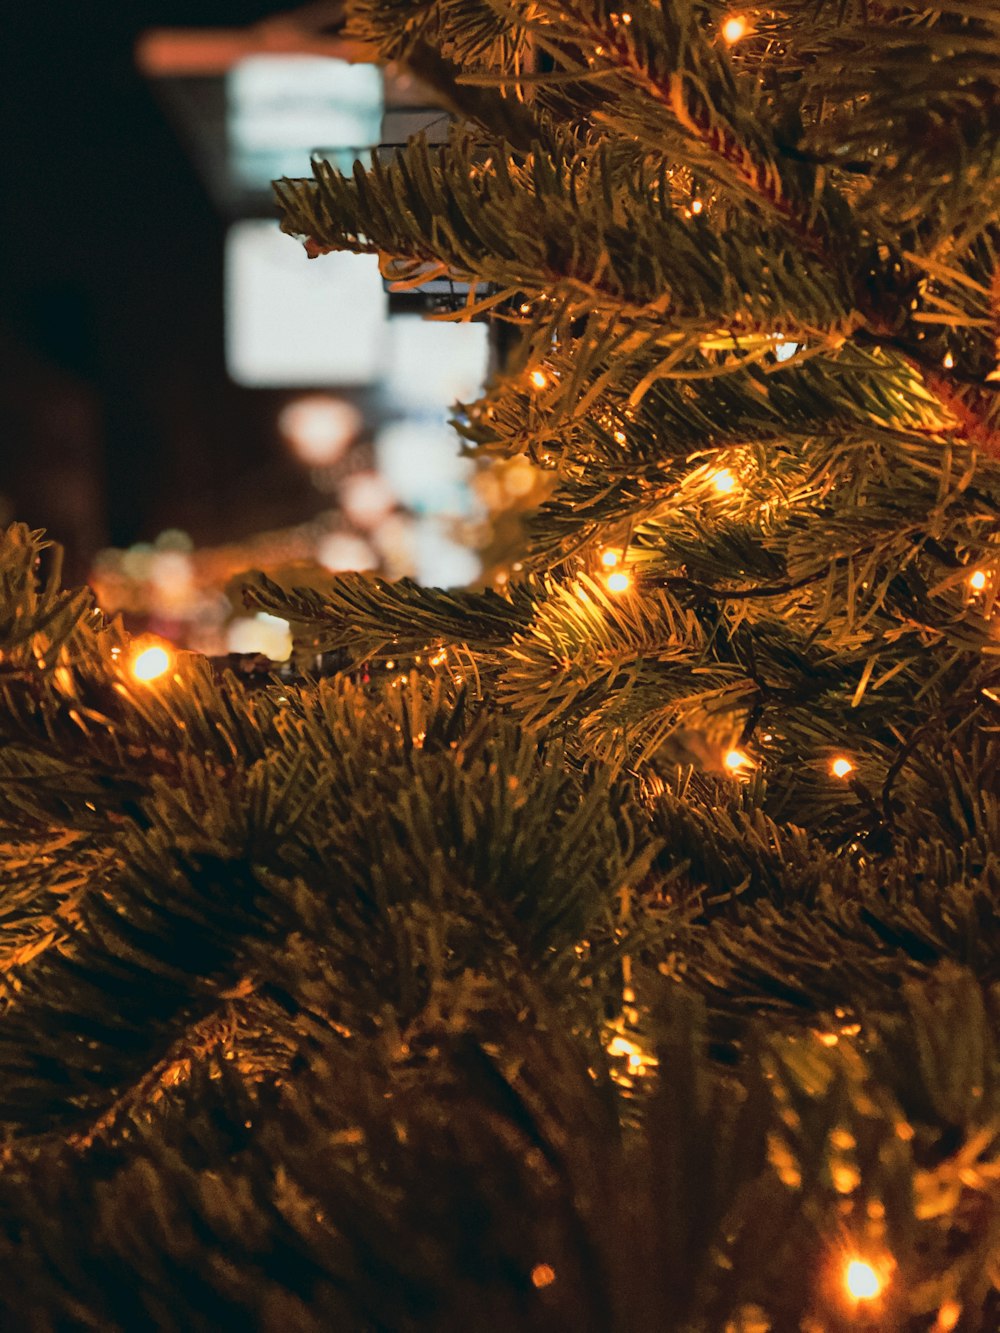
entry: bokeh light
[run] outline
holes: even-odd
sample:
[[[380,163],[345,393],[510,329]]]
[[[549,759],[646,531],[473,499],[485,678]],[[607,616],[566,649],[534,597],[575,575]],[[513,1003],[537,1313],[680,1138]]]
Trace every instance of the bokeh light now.
[[[316,394],[303,396],[288,403],[281,411],[278,418],[279,429],[298,458],[303,462],[316,467],[328,466],[341,458],[361,429],[363,421],[361,414],[351,403],[326,395]]]

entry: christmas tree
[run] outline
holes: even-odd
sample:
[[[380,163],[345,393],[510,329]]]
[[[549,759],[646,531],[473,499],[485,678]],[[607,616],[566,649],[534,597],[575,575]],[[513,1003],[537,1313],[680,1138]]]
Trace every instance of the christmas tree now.
[[[1000,586],[1000,14],[988,0],[797,0],[736,14],[706,0],[638,0],[625,12],[596,1],[352,0],[348,30],[380,59],[413,69],[454,116],[448,143],[411,145],[346,177],[318,161],[313,179],[277,184],[286,227],[317,260],[330,248],[378,253],[397,282],[445,276],[469,291],[456,319],[488,316],[504,335],[505,363],[457,427],[481,458],[526,458],[547,482],[516,562],[487,589],[449,592],[349,573],[291,594],[258,577],[246,596],[296,627],[296,664],[253,680],[128,636],[60,582],[57,551],[16,526],[2,538],[3,1033],[0,1324],[8,1329],[329,1330],[993,1330],[1000,1326],[1000,872],[998,594]]]

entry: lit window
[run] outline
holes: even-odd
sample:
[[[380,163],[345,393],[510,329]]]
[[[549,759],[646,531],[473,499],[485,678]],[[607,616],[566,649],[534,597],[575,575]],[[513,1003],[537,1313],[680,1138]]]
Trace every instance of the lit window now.
[[[226,76],[227,130],[233,173],[242,185],[269,190],[271,180],[283,176],[302,177],[310,175],[309,158],[314,153],[331,159],[343,170],[349,170],[354,159],[379,142],[383,104],[382,75],[375,65],[301,55],[253,55],[232,68]]]
[[[479,396],[486,373],[488,353],[488,326],[484,323],[455,323],[424,320],[413,316],[397,316],[389,321],[385,373],[385,388],[394,405],[410,412],[433,412],[444,416],[455,402],[470,402]]]
[[[273,661],[282,661],[288,658],[291,652],[292,642],[288,624],[285,620],[265,612],[261,612],[252,617],[237,618],[230,623],[227,633],[227,651],[244,654],[253,653],[262,653]]]
[[[375,256],[338,252],[307,261],[301,244],[281,233],[276,222],[251,220],[236,222],[227,233],[225,264],[226,367],[235,382],[251,387],[316,386],[372,383],[378,376],[382,364],[388,309]]]

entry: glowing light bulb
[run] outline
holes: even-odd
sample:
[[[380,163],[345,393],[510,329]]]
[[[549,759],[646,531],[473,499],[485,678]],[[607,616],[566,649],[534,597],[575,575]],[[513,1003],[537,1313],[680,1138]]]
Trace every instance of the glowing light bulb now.
[[[538,1264],[533,1269],[531,1275],[532,1284],[539,1289],[549,1286],[555,1281],[556,1275],[554,1270],[549,1264]]]
[[[962,1312],[962,1306],[956,1300],[948,1299],[939,1307],[937,1319],[933,1329],[933,1333],[949,1333],[956,1327]]]
[[[619,429],[614,432],[614,441],[620,445],[624,445],[627,441],[627,437],[625,433]]]
[[[619,563],[619,556],[617,552],[610,550],[605,550],[601,556],[601,561],[604,566],[608,568],[612,568]]]
[[[745,767],[749,766],[751,762],[746,754],[736,749],[731,749],[725,753],[723,762],[726,768],[732,772],[736,772]]]
[[[737,482],[735,477],[729,468],[723,468],[713,474],[711,479],[714,489],[720,494],[729,494],[735,489]]]
[[[848,1262],[844,1271],[844,1284],[849,1296],[856,1301],[871,1300],[879,1297],[883,1286],[882,1281],[875,1269],[868,1263],[862,1260],[855,1259]]]
[[[733,45],[747,35],[750,27],[747,20],[742,14],[725,19],[721,29],[723,38],[729,45]]]
[[[547,376],[540,370],[536,369],[530,373],[530,379],[535,388],[540,389],[545,388],[548,382]]]
[[[971,588],[975,591],[981,591],[985,588],[987,581],[987,577],[984,571],[980,570],[976,570],[970,576],[968,581]]]
[[[616,572],[609,575],[606,581],[606,585],[609,591],[615,593],[620,593],[626,591],[631,585],[631,579],[625,572]]]
[[[950,369],[954,367],[954,357],[950,351],[946,353],[943,359],[943,365],[945,369]]]
[[[155,645],[145,649],[138,653],[131,663],[131,671],[136,680],[146,682],[159,678],[170,669],[172,660],[170,655],[163,646]]]
[[[691,205],[691,212],[697,215],[702,211],[704,206],[702,201],[699,199],[694,199]]]
[[[834,759],[831,764],[830,769],[831,773],[836,777],[841,778],[845,777],[854,770],[854,765],[845,757],[841,756]]]

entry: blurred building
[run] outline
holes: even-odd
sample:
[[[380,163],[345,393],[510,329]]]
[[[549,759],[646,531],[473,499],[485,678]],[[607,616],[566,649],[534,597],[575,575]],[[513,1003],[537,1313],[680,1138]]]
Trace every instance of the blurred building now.
[[[68,545],[74,575],[90,570],[104,598],[186,635],[239,566],[295,562],[305,570],[367,567],[452,585],[474,578],[481,511],[447,419],[451,403],[475,396],[486,367],[486,326],[424,322],[413,300],[388,294],[371,256],[330,255],[308,262],[300,245],[278,231],[269,183],[277,174],[306,175],[317,151],[344,167],[380,144],[443,119],[412,85],[348,58],[358,54],[337,38],[338,7],[319,3],[276,18],[249,5],[141,2],[98,23],[74,14],[42,35],[43,19],[22,23],[23,46],[8,89],[23,99],[18,216],[6,200],[8,236],[21,216],[30,220],[21,262],[0,258],[0,341],[10,344],[0,372],[0,512],[42,526]],[[54,228],[50,200],[60,200]]]

